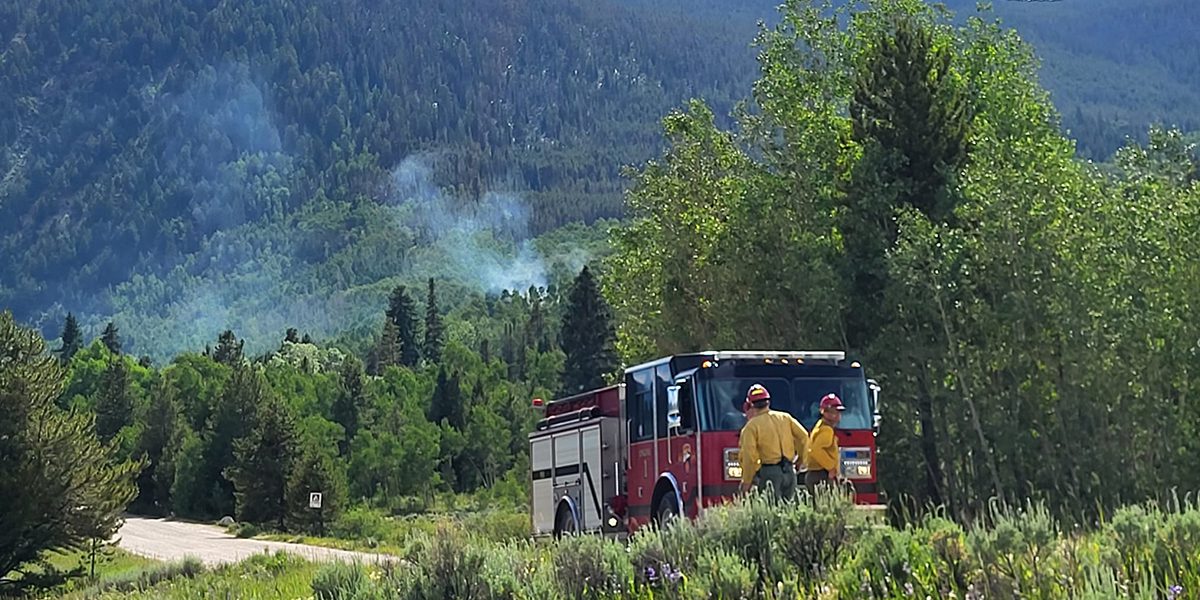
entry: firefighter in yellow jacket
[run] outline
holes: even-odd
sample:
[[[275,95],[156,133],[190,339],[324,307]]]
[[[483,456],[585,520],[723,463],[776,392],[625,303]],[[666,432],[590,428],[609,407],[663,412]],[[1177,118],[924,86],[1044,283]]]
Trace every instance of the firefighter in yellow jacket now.
[[[763,385],[755,384],[748,391],[746,400],[749,405],[748,420],[740,434],[739,462],[742,468],[741,492],[745,493],[755,484],[762,485],[769,484],[777,498],[793,499],[796,488],[796,461],[804,456],[809,435],[802,425],[788,413],[770,410],[770,394]]]
[[[810,493],[814,493],[817,485],[824,483],[836,483],[840,473],[840,451],[835,429],[840,422],[841,413],[845,408],[839,397],[831,393],[821,399],[819,407],[822,418],[813,426],[808,443],[808,450],[805,460],[806,471],[805,476],[805,485]]]

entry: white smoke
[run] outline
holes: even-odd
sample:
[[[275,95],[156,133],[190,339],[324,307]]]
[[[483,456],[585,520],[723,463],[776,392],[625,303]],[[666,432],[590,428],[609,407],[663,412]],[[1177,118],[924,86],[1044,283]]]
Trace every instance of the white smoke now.
[[[428,156],[410,156],[394,169],[392,175],[394,189],[392,200],[399,210],[401,226],[411,229],[430,246],[430,262],[424,269],[442,276],[453,276],[484,291],[525,290],[532,286],[545,287],[547,283],[547,270],[544,257],[535,248],[530,237],[530,210],[519,196],[510,193],[488,192],[473,200],[459,200],[447,194],[434,183]],[[450,264],[435,264],[439,260],[446,260]]]

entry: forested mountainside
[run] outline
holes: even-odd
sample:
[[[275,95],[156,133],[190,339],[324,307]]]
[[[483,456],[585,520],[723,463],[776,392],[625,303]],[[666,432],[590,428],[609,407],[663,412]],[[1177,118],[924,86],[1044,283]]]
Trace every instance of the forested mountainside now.
[[[434,274],[466,289],[491,292],[547,284],[603,246],[600,227],[554,232],[562,224],[623,216],[621,167],[643,163],[663,150],[660,118],[690,97],[704,98],[721,120],[746,96],[757,73],[753,43],[758,19],[778,20],[774,1],[688,0],[555,0],[392,3],[273,0],[181,2],[43,0],[0,5],[0,251],[0,304],[53,338],[68,310],[81,315],[85,330],[96,335],[110,317],[124,323],[130,349],[163,358],[232,326],[254,344],[272,343],[288,325],[305,321],[320,335],[358,325],[400,278],[414,283]],[[1127,135],[1142,137],[1149,123],[1161,121],[1195,129],[1200,96],[1200,52],[1190,41],[1200,10],[1185,0],[1063,2],[997,2],[991,13],[1031,40],[1043,63],[1042,76],[1083,156],[1106,159]],[[948,1],[961,18],[976,12],[972,0]]]
[[[1096,160],[1107,160],[1129,137],[1145,142],[1148,126],[1157,123],[1193,131],[1200,128],[1200,47],[1195,43],[1200,26],[1200,5],[1190,0],[1061,0],[1053,2],[998,0],[991,3],[990,16],[1011,27],[1033,46],[1042,64],[1040,81],[1050,92],[1069,136],[1077,140],[1080,155]],[[976,13],[977,0],[946,0],[945,4],[961,18]]]
[[[379,3],[367,1],[138,2],[46,0],[0,6],[0,141],[0,254],[0,303],[23,318],[60,322],[64,312],[152,314],[167,321],[249,311],[325,288],[342,290],[397,274],[412,263],[411,249],[428,246],[432,222],[492,230],[499,218],[512,243],[567,223],[619,214],[620,167],[652,157],[661,147],[658,120],[672,107],[696,95],[728,110],[754,77],[753,19],[734,24],[701,14],[691,17],[605,1],[459,2]],[[391,208],[417,196],[431,201],[416,214],[395,215]],[[236,307],[195,299],[215,294],[261,301]],[[179,300],[192,304],[174,311],[165,306]]]

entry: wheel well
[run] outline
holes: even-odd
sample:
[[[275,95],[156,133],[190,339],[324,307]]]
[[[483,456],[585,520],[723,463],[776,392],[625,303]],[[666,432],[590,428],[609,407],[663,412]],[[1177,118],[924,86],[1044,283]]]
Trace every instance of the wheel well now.
[[[654,512],[657,510],[659,503],[663,497],[669,494],[676,496],[676,508],[681,513],[684,511],[678,495],[678,491],[670,477],[664,476],[659,478],[654,490],[650,507],[652,514],[652,518],[655,518]]]
[[[555,511],[555,517],[554,526],[557,533],[559,526],[559,517],[565,512],[571,514],[577,525],[581,527],[580,518],[575,507],[573,499],[568,495],[561,497]]]

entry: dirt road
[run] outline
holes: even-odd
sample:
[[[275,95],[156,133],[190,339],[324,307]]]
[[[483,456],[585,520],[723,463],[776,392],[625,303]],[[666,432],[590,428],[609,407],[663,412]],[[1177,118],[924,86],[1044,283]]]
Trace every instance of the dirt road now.
[[[313,561],[382,562],[400,560],[396,557],[386,555],[346,551],[320,547],[280,542],[241,539],[226,533],[223,527],[133,516],[126,518],[126,522],[117,534],[118,546],[131,553],[167,562],[180,560],[187,556],[196,557],[209,566],[237,562],[254,554],[273,553],[281,549]]]

